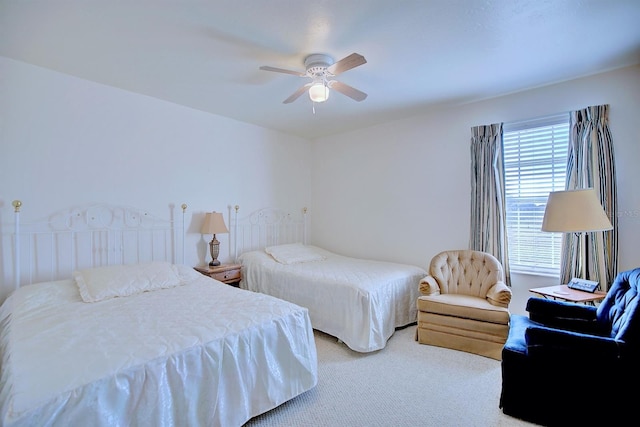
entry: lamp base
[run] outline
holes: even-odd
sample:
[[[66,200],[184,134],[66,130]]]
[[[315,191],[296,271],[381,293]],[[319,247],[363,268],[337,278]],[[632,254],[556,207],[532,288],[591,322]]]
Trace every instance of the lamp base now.
[[[214,233],[213,238],[209,244],[210,248],[210,252],[212,259],[212,260],[209,264],[210,267],[220,266],[220,261],[218,260],[217,259],[219,255],[219,242],[216,238],[215,234]]]

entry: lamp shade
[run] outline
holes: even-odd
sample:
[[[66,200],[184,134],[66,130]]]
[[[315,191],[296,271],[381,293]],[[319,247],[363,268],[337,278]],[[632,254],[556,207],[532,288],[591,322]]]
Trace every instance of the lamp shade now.
[[[329,89],[323,82],[319,82],[313,84],[309,89],[309,96],[312,101],[317,103],[324,102],[328,99],[329,95]]]
[[[215,212],[211,212],[206,214],[201,230],[201,234],[220,234],[229,232],[225,224],[224,219],[222,213]]]
[[[612,229],[613,227],[600,202],[594,189],[590,188],[586,189],[551,192],[548,199],[542,225],[542,231],[553,232],[586,232],[603,231]]]

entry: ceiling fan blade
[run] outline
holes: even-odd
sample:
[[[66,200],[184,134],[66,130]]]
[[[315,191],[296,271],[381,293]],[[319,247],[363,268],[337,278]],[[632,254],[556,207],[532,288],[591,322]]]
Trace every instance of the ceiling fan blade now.
[[[294,101],[298,98],[304,93],[305,93],[312,83],[307,83],[294,92],[294,93],[282,102],[286,104],[290,103]]]
[[[306,73],[290,70],[273,67],[267,66],[262,66],[258,68],[261,70],[290,74],[303,77],[306,76]]]
[[[352,53],[352,54],[338,61],[331,66],[327,67],[327,71],[333,75],[338,75],[344,72],[361,65],[367,62],[365,58],[361,55],[356,53]]]
[[[352,87],[346,84],[336,81],[331,81],[327,83],[329,83],[329,87],[344,95],[345,95],[359,102],[367,98],[367,94]]]

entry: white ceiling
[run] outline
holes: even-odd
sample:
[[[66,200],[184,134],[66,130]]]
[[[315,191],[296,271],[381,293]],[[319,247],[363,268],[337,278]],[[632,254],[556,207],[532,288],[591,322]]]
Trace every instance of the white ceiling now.
[[[185,106],[309,138],[325,136],[415,114],[428,108],[482,99],[640,63],[640,0],[234,0],[28,0],[0,0],[0,55]],[[354,52],[364,55],[367,63],[340,75],[336,79],[367,93],[367,99],[359,103],[334,91],[327,103],[314,105],[305,94],[289,105],[281,102],[309,80],[297,76],[258,70],[261,65],[304,71],[304,58],[311,53],[326,53],[338,60]]]

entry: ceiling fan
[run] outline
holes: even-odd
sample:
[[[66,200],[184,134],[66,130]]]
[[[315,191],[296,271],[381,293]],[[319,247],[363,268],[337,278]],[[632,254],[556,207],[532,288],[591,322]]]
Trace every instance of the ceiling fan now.
[[[363,101],[367,96],[367,94],[348,85],[332,79],[334,77],[346,71],[366,63],[366,59],[361,55],[354,53],[336,62],[330,56],[323,54],[312,54],[306,57],[304,63],[306,71],[304,72],[290,70],[268,66],[260,66],[261,70],[290,74],[301,77],[309,77],[312,81],[304,85],[282,102],[286,104],[293,102],[298,98],[306,91],[308,91],[310,98],[314,102],[323,102],[327,100],[329,96],[329,89],[332,89],[357,101]]]

